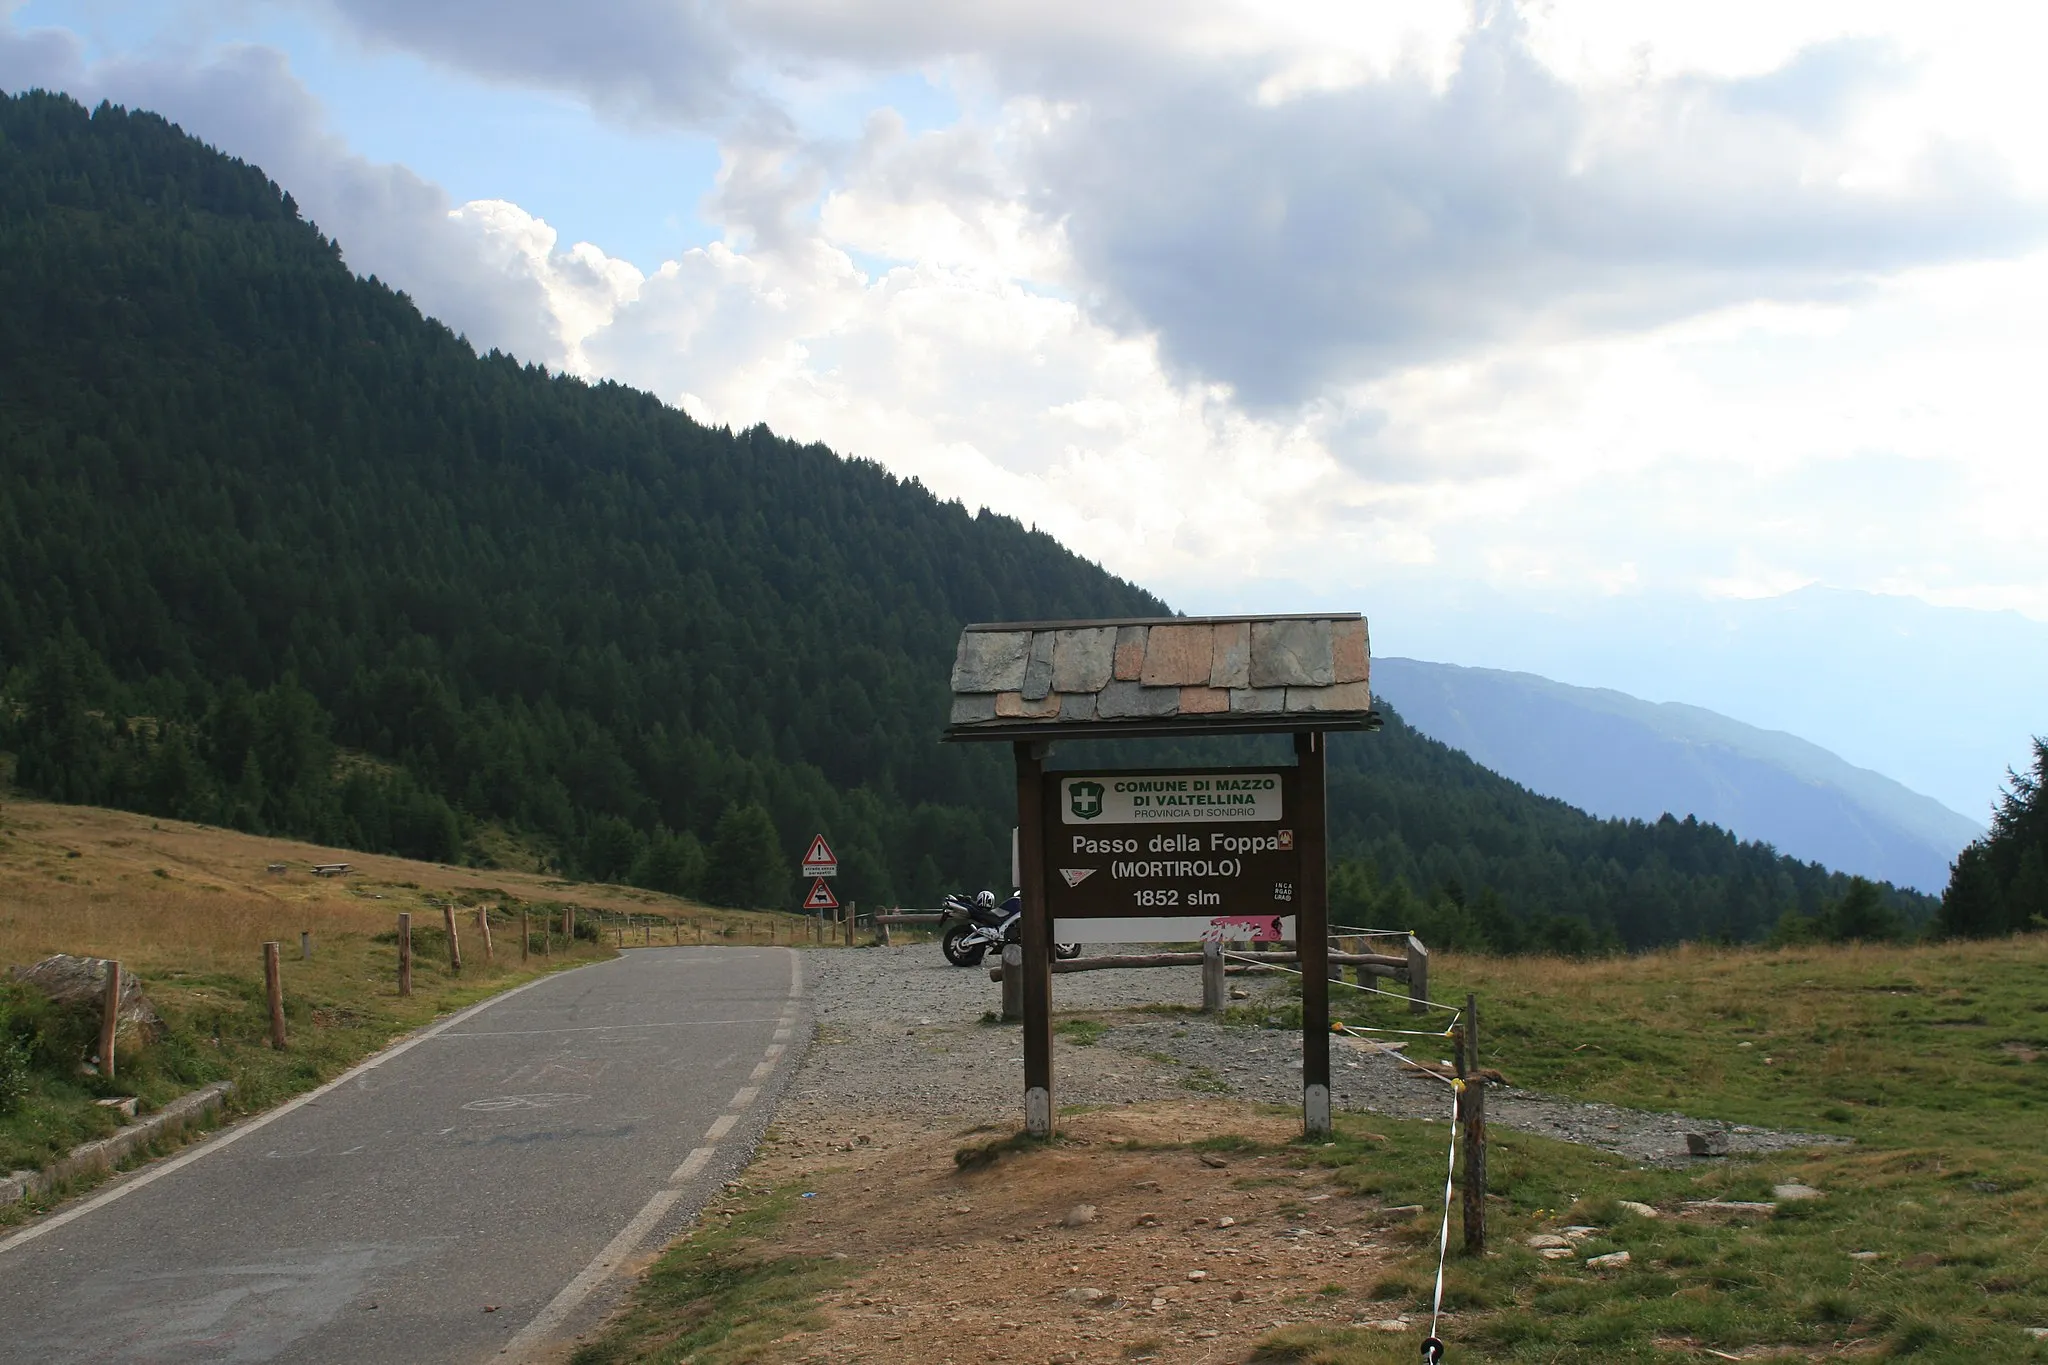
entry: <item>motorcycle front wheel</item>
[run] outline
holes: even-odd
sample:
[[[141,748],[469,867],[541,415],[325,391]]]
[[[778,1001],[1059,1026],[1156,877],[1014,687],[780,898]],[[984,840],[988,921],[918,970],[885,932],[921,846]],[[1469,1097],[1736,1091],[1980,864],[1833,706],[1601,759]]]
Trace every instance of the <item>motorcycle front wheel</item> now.
[[[1064,960],[1071,960],[1079,957],[1081,953],[1081,945],[1077,943],[1054,943],[1053,950],[1056,958]]]
[[[968,924],[958,924],[947,930],[942,939],[942,950],[948,961],[956,967],[971,968],[981,963],[986,951],[986,946],[978,943],[969,945],[966,941],[973,931],[973,926]]]

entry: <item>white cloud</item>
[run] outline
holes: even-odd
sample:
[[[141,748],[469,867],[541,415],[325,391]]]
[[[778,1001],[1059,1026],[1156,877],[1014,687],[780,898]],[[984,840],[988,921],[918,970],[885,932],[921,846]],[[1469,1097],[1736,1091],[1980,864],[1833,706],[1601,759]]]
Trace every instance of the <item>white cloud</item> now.
[[[622,118],[716,125],[725,160],[702,211],[725,235],[646,274],[503,200],[454,205],[432,184],[350,153],[275,54],[238,48],[191,68],[54,59],[48,36],[0,40],[0,63],[70,63],[53,83],[161,108],[284,181],[362,269],[385,275],[481,344],[643,386],[712,423],[772,425],[1026,519],[1185,606],[1376,605],[1403,583],[1584,601],[1768,594],[1815,581],[2048,615],[2048,556],[2036,526],[2048,487],[2031,394],[2048,358],[2048,257],[2028,245],[2046,175],[1980,92],[1957,98],[1956,56],[1927,25],[1862,8],[1790,7],[1780,21],[1698,25],[1667,7],[1545,7],[1469,40],[1463,7],[1438,7],[1408,27],[1271,27],[1249,8],[1022,6],[844,8],[787,0],[719,18],[716,75],[756,103],[662,84],[657,29],[619,30],[640,8],[612,12],[605,42],[547,50],[530,33],[470,44],[452,18],[350,6],[379,36],[496,80],[572,90]],[[886,108],[849,136],[809,136],[761,109],[762,92],[914,61],[953,83],[968,114],[918,134]],[[595,93],[619,63],[642,72],[619,105]]]

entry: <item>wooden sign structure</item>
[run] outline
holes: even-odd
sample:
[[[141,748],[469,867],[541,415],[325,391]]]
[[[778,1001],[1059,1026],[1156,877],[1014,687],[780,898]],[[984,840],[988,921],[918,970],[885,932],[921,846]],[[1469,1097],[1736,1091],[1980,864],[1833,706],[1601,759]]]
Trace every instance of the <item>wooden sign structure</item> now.
[[[1315,1136],[1330,1130],[1326,796],[1327,735],[1334,731],[1379,729],[1371,704],[1366,623],[1357,613],[1308,616],[1036,622],[971,625],[961,635],[952,678],[954,701],[946,741],[1009,741],[1015,758],[1022,924],[1025,1116],[1029,1134],[1051,1136],[1056,1114],[1051,1031],[1051,942],[1213,939],[1297,941],[1302,977],[1304,1131]],[[1251,767],[1049,770],[1045,762],[1058,739],[1201,737],[1292,733],[1295,763]]]

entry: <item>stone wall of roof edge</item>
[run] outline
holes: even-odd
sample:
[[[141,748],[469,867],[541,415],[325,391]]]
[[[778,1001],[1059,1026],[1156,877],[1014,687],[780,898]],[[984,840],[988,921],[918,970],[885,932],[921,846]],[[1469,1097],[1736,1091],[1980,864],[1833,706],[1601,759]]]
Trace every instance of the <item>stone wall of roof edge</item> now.
[[[955,693],[990,693],[1022,689],[1033,636],[1029,631],[1006,632],[963,632],[958,643],[951,681]]]
[[[1032,635],[1022,687],[1022,694],[1027,700],[1036,701],[1044,699],[1052,690],[1055,632],[1039,631]]]
[[[1099,719],[1148,718],[1172,717],[1178,713],[1180,689],[1176,687],[1147,687],[1135,681],[1112,681],[1096,697],[1096,714]]]
[[[942,742],[1054,741],[1102,738],[1187,737],[1230,734],[1269,734],[1303,732],[1368,732],[1378,729],[1379,714],[1370,710],[1330,711],[1321,712],[1225,713],[1122,718],[1102,718],[1077,723],[1066,719],[1006,719],[946,727],[939,736]]]
[[[1241,688],[1249,685],[1250,637],[1249,622],[1218,623],[1214,630],[1209,686],[1219,688]]]
[[[1321,687],[1289,687],[1286,691],[1286,712],[1293,714],[1312,714],[1326,712],[1354,712],[1371,710],[1370,688],[1362,681]]]
[[[1369,681],[1369,646],[1366,623],[1361,619],[1357,621],[1333,622],[1331,628],[1333,667],[1333,682],[1339,684]]]
[[[978,694],[955,694],[951,710],[951,725],[961,725],[994,720],[996,716],[996,695],[991,693]]]
[[[1140,681],[1148,687],[1174,687],[1203,685],[1208,682],[1212,665],[1215,627],[1208,624],[1176,624],[1155,626],[1149,629]]]
[[[1250,630],[1251,655],[1250,680],[1253,687],[1327,687],[1335,681],[1331,623],[1326,620],[1290,620],[1286,621],[1253,621]]]
[[[1319,612],[1263,615],[1251,614],[1141,618],[1092,618],[966,623],[962,632],[1006,632],[1075,629],[1098,627],[1147,627],[1155,625],[1214,625],[1263,621],[1338,621],[1366,619],[1361,611],[1345,612]]]
[[[1117,629],[1114,651],[1112,681],[1138,682],[1142,674],[1146,651],[1149,626],[1126,626]]]
[[[1286,688],[1238,688],[1230,690],[1230,711],[1240,714],[1279,714],[1286,710]]]
[[[1061,693],[1096,693],[1111,680],[1114,666],[1117,631],[1113,626],[1053,631],[1052,688]]]

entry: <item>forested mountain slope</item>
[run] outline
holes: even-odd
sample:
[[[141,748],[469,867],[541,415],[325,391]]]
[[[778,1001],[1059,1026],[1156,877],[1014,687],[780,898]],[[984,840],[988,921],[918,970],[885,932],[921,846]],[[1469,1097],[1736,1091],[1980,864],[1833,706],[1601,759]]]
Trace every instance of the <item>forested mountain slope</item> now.
[[[545,373],[472,348],[375,280],[359,280],[275,184],[152,116],[35,93],[0,101],[0,649],[17,783],[55,796],[452,860],[481,821],[499,821],[547,841],[576,870],[747,903],[786,894],[793,855],[816,828],[831,832],[846,865],[841,893],[869,901],[930,898],[943,883],[982,884],[1005,874],[1011,791],[1005,754],[937,743],[957,627],[973,620],[1165,613],[1164,604],[1002,515],[969,513],[874,465],[753,431],[708,429],[640,392]],[[1333,783],[1339,849],[1376,860],[1346,873],[1355,904],[1398,906],[1406,887],[1455,912],[1458,902],[1580,918],[1592,939],[1759,933],[1788,905],[1842,895],[1845,882],[1704,827],[1604,823],[1535,797],[1395,724],[1340,748]]]

